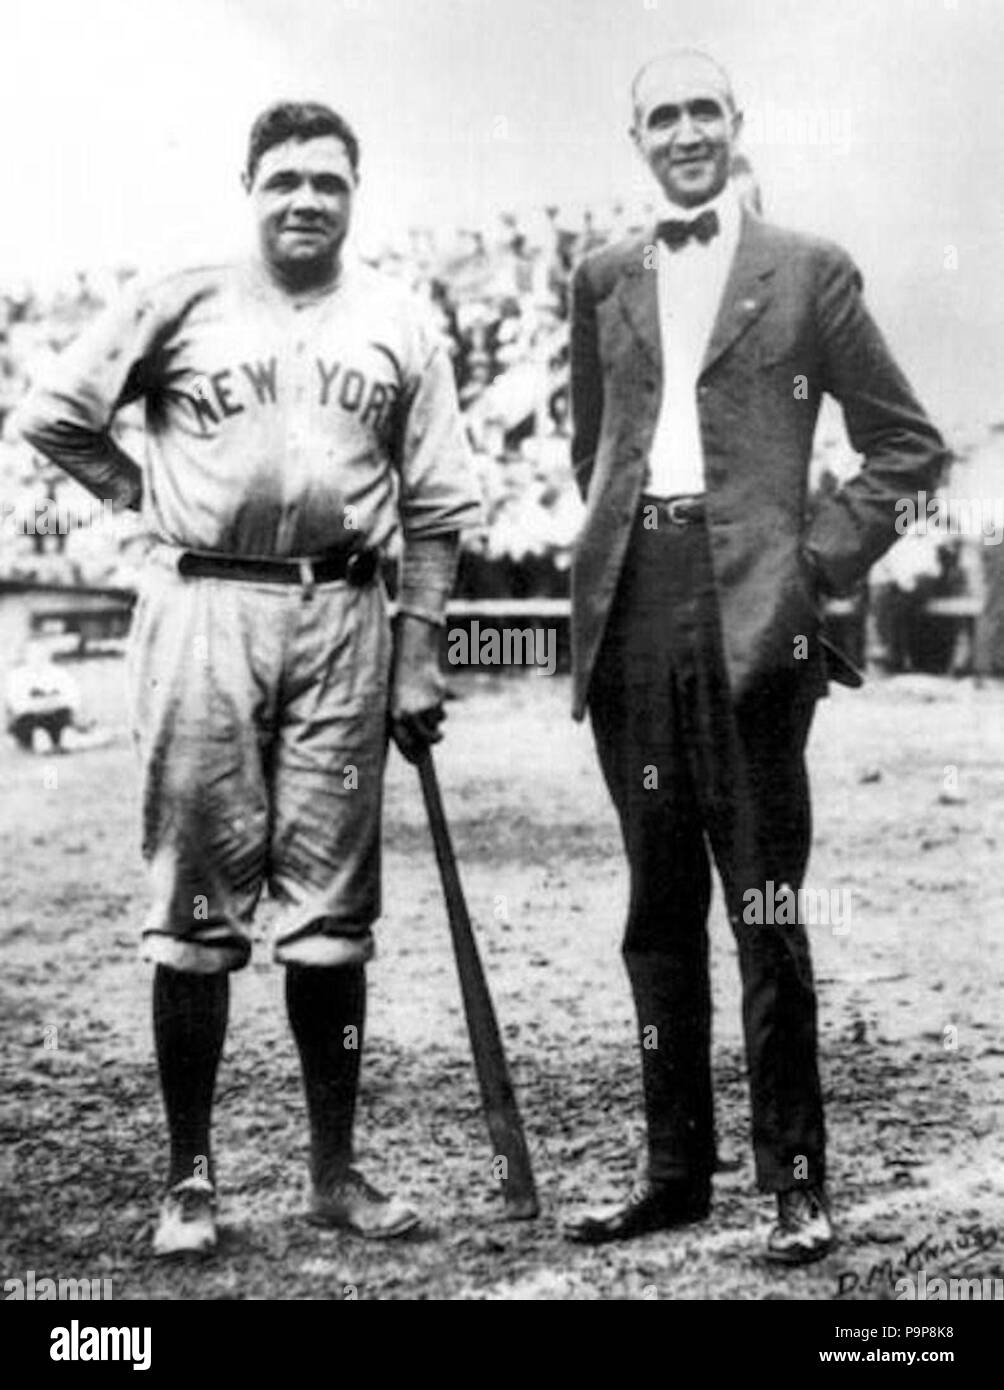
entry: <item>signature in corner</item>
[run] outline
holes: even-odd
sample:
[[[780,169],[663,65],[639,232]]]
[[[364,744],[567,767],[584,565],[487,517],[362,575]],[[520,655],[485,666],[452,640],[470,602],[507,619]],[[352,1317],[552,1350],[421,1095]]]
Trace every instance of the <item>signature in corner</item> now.
[[[913,1273],[923,1267],[936,1266],[940,1272],[961,1268],[975,1258],[999,1247],[1002,1232],[993,1226],[987,1227],[974,1223],[958,1227],[953,1237],[946,1239],[938,1232],[926,1232],[918,1242],[906,1247],[900,1258],[883,1260],[872,1264],[866,1271],[846,1270],[838,1272],[835,1297],[839,1298],[855,1292],[882,1289],[895,1283],[897,1278]]]

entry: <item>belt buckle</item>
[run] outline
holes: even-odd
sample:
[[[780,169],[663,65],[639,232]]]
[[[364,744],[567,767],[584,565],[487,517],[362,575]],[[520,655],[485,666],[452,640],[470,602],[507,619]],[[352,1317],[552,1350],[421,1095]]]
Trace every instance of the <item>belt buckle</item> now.
[[[690,500],[686,498],[671,498],[666,503],[667,515],[672,524],[682,526],[687,525],[693,518],[687,515],[687,510]]]
[[[315,576],[312,562],[308,559],[300,559],[297,561],[302,597],[304,602],[308,602],[313,598],[315,585]]]

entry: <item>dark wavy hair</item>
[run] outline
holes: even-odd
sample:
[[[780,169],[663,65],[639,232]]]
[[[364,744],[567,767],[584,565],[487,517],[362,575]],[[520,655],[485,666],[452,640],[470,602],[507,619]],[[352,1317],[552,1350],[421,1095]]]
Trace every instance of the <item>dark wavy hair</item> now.
[[[334,136],[344,143],[354,175],[358,175],[360,152],[359,141],[354,131],[343,117],[323,104],[310,102],[277,102],[258,115],[250,131],[248,146],[246,173],[249,183],[253,180],[262,155],[270,148],[291,139],[302,141],[328,135]]]

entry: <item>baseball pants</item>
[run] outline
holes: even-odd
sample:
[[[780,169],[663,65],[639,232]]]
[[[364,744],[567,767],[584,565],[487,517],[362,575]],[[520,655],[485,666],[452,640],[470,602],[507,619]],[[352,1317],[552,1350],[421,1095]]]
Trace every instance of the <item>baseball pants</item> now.
[[[251,921],[264,886],[280,904],[273,954],[279,962],[323,966],[362,963],[373,953],[371,925],[380,913],[380,829],[391,640],[385,592],[380,581],[357,587],[342,579],[305,591],[298,586],[178,575],[175,551],[154,552],[138,602],[130,640],[129,673],[133,728],[141,765],[142,847],[152,880],[153,903],[143,929],[145,957],[187,972],[210,973],[240,969],[251,956]]]

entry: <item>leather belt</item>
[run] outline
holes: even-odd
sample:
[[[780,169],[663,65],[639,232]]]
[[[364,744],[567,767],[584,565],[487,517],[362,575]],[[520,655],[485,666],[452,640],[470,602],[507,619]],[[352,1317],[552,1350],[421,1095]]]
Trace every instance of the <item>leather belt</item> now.
[[[354,586],[363,586],[373,581],[378,568],[378,552],[372,549],[352,550],[346,549],[311,558],[280,558],[235,556],[222,553],[185,550],[178,556],[177,571],[185,577],[219,578],[247,582],[301,585],[305,593],[311,593],[314,586],[344,579]]]
[[[697,494],[665,498],[643,495],[641,501],[641,508],[656,507],[658,518],[664,518],[672,524],[682,526],[705,521],[706,514],[705,494]]]

